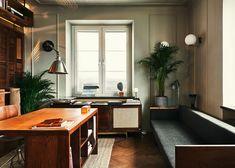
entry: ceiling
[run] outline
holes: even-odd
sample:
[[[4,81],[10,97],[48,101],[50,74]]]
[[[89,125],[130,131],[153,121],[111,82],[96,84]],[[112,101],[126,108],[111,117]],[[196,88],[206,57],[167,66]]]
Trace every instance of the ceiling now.
[[[181,5],[185,4],[188,0],[34,0],[38,3],[44,5],[82,5]]]

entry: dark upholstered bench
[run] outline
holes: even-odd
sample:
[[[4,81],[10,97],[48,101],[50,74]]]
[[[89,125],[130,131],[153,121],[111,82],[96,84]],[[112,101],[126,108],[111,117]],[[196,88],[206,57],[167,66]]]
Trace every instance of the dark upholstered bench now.
[[[162,114],[164,112],[151,114],[151,124],[155,137],[165,156],[169,164],[169,167],[186,168],[203,167],[207,168],[224,167],[235,167],[235,127],[229,125],[215,118],[201,112],[193,110],[183,106],[181,106],[176,113],[170,113]]]

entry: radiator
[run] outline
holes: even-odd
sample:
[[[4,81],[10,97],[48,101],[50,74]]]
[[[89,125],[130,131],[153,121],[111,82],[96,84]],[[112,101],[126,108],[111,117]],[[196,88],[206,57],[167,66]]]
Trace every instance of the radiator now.
[[[138,128],[139,124],[138,119],[139,121],[138,117],[139,109],[137,108],[113,108],[113,128]]]

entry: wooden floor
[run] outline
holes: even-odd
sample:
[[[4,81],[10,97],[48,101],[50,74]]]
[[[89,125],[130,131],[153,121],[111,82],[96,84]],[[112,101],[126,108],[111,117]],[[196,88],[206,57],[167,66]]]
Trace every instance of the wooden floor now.
[[[120,137],[116,137],[109,166],[109,168],[166,168],[166,166],[162,156],[156,144],[152,134],[150,133],[149,133],[145,135],[137,134],[139,135],[131,135],[127,138],[124,136]]]

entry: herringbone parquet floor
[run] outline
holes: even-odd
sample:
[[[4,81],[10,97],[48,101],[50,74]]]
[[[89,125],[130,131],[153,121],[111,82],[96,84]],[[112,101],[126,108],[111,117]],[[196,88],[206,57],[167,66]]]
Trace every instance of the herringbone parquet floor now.
[[[116,137],[109,166],[109,168],[166,168],[166,166],[162,156],[155,142],[153,135],[151,133],[147,133],[149,134],[143,135],[137,134],[131,135],[127,138],[123,137]]]

